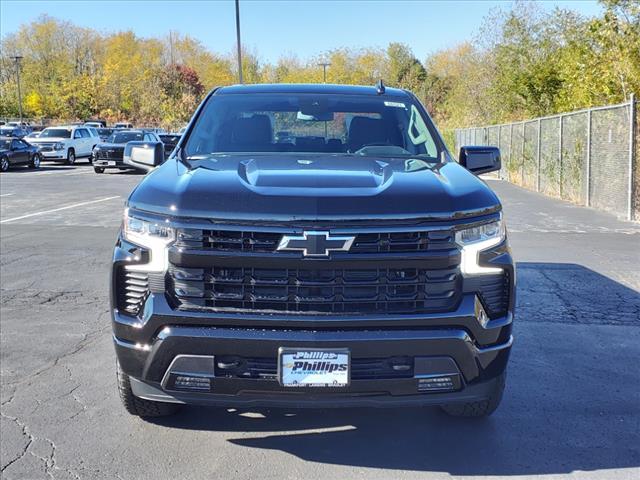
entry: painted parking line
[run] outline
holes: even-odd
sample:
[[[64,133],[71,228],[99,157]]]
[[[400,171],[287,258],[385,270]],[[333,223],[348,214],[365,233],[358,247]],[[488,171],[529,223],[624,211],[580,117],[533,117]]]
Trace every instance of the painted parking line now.
[[[0,197],[5,197],[15,195],[12,193],[8,193],[4,194],[0,194]]]
[[[46,175],[55,174],[64,170],[52,170],[50,171],[39,171],[17,172],[9,172],[3,173],[3,176],[10,176],[20,178],[18,177],[22,177],[29,178],[27,177]]]
[[[16,178],[30,178],[34,176],[39,176],[56,174],[60,175],[81,174],[71,169],[55,169],[51,170],[44,171],[24,172],[9,172],[3,173],[3,177],[6,176],[10,176]],[[88,173],[93,173],[93,170],[89,171],[84,171],[83,169],[82,174]],[[74,173],[64,173],[70,170]]]
[[[62,207],[54,209],[36,212],[20,216],[2,220],[0,220],[0,224],[8,223],[19,220],[36,216],[43,215],[60,211],[68,209],[75,208],[98,203],[120,198],[120,196],[111,196],[86,202],[83,202]]]
[[[63,174],[63,176],[68,176],[81,175],[91,174],[95,173],[91,170],[92,171],[86,170],[84,170],[84,171],[68,173]]]

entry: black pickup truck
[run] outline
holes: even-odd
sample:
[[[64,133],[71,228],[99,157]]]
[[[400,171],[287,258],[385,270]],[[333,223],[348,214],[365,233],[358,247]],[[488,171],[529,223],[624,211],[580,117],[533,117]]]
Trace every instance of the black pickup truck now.
[[[118,385],[123,404],[130,413],[144,417],[171,414],[182,404],[234,407],[392,407],[438,405],[453,416],[483,416],[491,414],[501,402],[512,339],[515,273],[499,199],[477,174],[500,169],[499,151],[492,147],[463,147],[456,163],[422,105],[411,92],[385,87],[381,82],[374,86],[288,85],[231,86],[214,90],[204,100],[166,163],[159,145],[130,142],[125,153],[129,162],[152,170],[129,196],[113,259],[111,296]]]

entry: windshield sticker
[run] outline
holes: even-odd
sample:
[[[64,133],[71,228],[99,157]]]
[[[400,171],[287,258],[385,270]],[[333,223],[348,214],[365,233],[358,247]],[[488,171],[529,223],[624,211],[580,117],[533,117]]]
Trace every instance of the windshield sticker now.
[[[386,101],[385,100],[384,105],[388,107],[401,108],[406,108],[405,104],[401,102],[396,102]]]

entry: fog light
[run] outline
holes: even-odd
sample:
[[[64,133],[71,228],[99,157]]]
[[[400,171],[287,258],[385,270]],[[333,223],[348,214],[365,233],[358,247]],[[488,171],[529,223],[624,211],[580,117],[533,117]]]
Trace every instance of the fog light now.
[[[176,356],[167,370],[161,382],[162,386],[165,390],[171,390],[192,391],[207,392],[211,391],[213,385],[212,381],[215,376],[215,360],[214,356],[181,354]]]
[[[211,387],[211,383],[209,378],[195,377],[176,375],[172,386],[176,389],[186,390],[205,391],[209,391]]]

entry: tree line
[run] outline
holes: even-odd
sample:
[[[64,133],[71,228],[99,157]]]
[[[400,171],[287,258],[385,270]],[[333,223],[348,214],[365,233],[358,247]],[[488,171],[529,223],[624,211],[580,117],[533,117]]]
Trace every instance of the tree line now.
[[[631,92],[640,93],[640,0],[601,0],[602,14],[588,19],[569,9],[543,10],[537,3],[517,2],[509,9],[498,9],[486,18],[472,40],[432,53],[421,61],[407,44],[391,43],[385,48],[339,48],[305,59],[286,55],[272,63],[263,61],[256,52],[243,51],[243,77],[247,83],[281,82],[286,83],[323,82],[323,72],[318,62],[328,62],[327,83],[373,84],[380,78],[388,85],[411,89],[423,102],[443,130],[464,126],[506,122],[597,105],[624,101]],[[216,86],[236,83],[237,76],[235,54],[210,51],[192,36],[171,32],[163,37],[142,38],[129,31],[106,34],[46,15],[1,38],[0,67],[0,117],[15,117],[18,113],[15,54],[21,55],[21,81],[25,116],[33,118],[72,119],[102,118],[111,121],[128,119],[143,124],[174,127],[187,121],[207,91]]]

